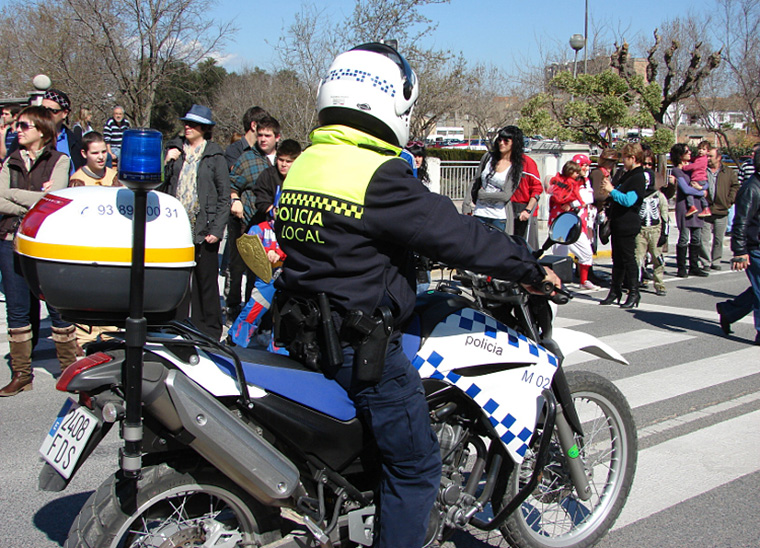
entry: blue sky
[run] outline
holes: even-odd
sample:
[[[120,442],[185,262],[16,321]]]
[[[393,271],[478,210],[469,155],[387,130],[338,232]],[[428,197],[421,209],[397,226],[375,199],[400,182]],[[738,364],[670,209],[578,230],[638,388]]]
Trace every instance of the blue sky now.
[[[450,4],[428,6],[421,12],[439,24],[437,30],[426,37],[426,45],[463,53],[469,61],[493,64],[509,72],[526,63],[537,63],[541,58],[541,51],[560,51],[565,48],[570,59],[573,53],[567,42],[573,33],[583,33],[585,0],[545,0],[541,2],[521,0],[451,0]],[[223,65],[231,71],[246,66],[270,70],[276,63],[275,46],[279,37],[302,6],[302,0],[220,0],[211,15],[218,20],[232,20],[239,29],[232,39],[220,52],[226,56]],[[605,40],[610,43],[623,37],[633,45],[637,43],[636,35],[643,34],[650,39],[654,29],[665,20],[687,14],[689,10],[709,9],[714,4],[709,0],[589,0],[589,37],[593,36],[595,28],[602,28]],[[354,0],[323,0],[317,4],[333,15],[333,21],[338,21],[353,10]]]

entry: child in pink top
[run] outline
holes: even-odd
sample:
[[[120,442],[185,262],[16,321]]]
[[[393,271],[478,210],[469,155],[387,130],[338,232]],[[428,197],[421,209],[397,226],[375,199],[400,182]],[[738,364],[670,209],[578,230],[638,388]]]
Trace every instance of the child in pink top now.
[[[682,170],[690,175],[690,183],[692,187],[705,191],[708,187],[707,173],[708,157],[708,153],[711,147],[709,141],[701,141],[697,148],[697,158],[692,162],[682,167]],[[697,216],[701,218],[712,215],[709,206],[706,196],[699,197],[701,207],[701,211]],[[686,217],[689,217],[699,211],[695,206],[693,196],[687,194],[686,201],[687,208]]]

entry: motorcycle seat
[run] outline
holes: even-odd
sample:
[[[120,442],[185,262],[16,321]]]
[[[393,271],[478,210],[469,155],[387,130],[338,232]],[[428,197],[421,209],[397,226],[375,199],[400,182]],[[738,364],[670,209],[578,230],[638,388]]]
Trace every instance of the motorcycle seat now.
[[[327,378],[320,372],[309,369],[293,359],[261,350],[236,348],[235,352],[240,358],[246,383],[256,386],[342,421],[348,421],[356,417],[356,411],[353,403],[341,385],[335,381]],[[220,370],[231,377],[236,378],[234,365],[227,357],[217,354],[210,356]]]

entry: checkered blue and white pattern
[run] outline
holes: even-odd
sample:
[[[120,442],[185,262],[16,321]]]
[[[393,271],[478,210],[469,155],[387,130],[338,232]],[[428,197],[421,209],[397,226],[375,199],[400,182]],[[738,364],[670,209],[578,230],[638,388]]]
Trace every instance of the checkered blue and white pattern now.
[[[327,76],[324,80],[326,82],[336,80],[348,80],[360,83],[365,83],[365,81],[373,87],[378,89],[391,97],[395,97],[396,91],[394,85],[383,78],[361,69],[356,69],[341,68],[330,70]]]
[[[515,461],[519,463],[523,460],[540,411],[537,401],[543,389],[549,387],[557,366],[557,360],[554,355],[507,326],[476,310],[464,309],[451,315],[435,329],[412,362],[422,377],[448,381],[470,396],[481,407]],[[487,364],[516,363],[535,363],[531,366],[473,377],[462,377],[452,370]]]

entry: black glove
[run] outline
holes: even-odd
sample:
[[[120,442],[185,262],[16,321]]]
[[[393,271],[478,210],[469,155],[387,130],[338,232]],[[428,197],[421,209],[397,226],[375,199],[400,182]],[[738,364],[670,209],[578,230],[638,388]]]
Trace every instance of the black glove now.
[[[659,238],[657,242],[657,247],[661,247],[667,242],[668,236],[668,228],[667,223],[662,223],[661,226],[661,232]]]

